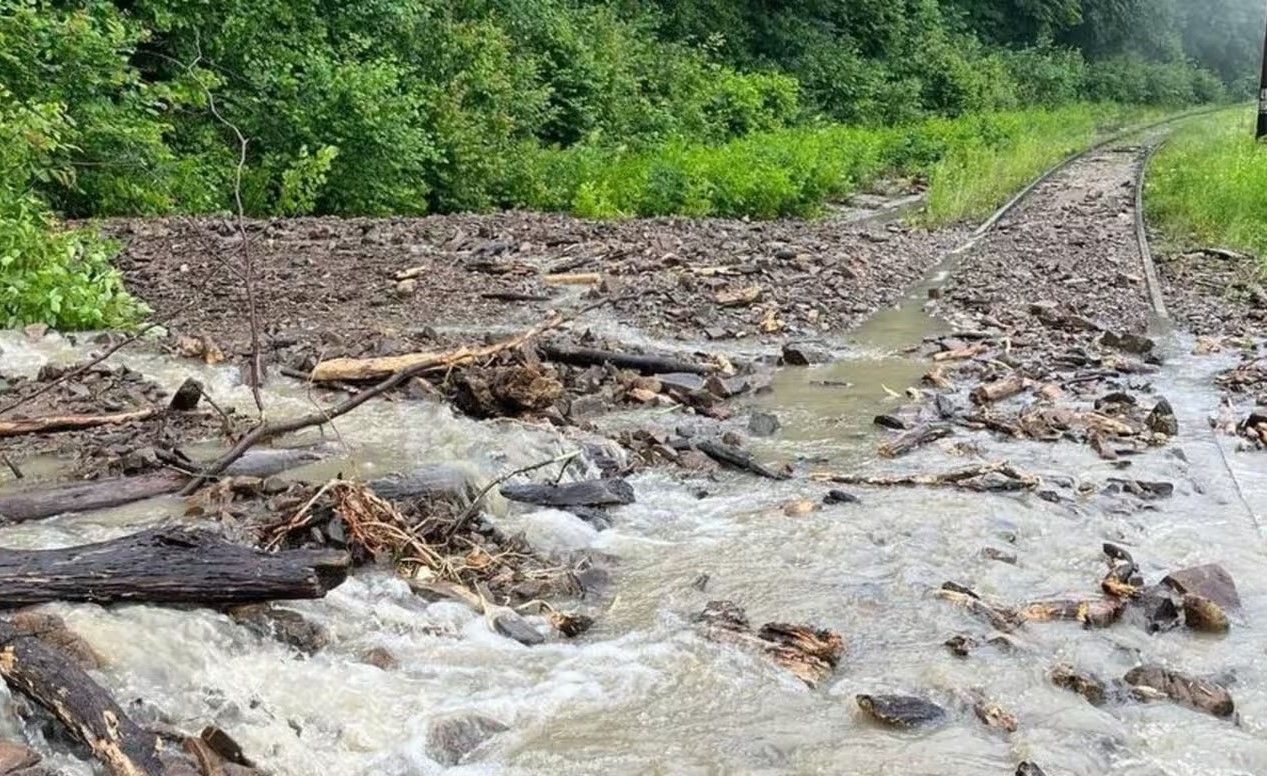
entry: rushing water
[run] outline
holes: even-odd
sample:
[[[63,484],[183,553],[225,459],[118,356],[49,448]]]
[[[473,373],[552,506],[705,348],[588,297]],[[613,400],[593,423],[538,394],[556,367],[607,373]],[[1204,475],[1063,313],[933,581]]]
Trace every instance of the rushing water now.
[[[499,522],[549,549],[589,548],[615,557],[613,594],[592,631],[578,640],[529,648],[491,633],[483,619],[457,603],[424,603],[388,573],[359,573],[324,599],[292,605],[330,630],[332,645],[303,658],[211,611],[138,606],[51,606],[107,658],[104,683],[142,719],[158,710],[177,725],[219,724],[278,774],[425,774],[442,770],[425,753],[426,726],[436,715],[471,709],[510,726],[457,772],[472,773],[688,773],[1010,774],[1020,760],[1033,759],[1053,774],[1267,774],[1266,546],[1247,503],[1263,505],[1267,487],[1262,459],[1222,449],[1204,421],[1216,402],[1209,381],[1220,360],[1186,355],[1187,343],[1172,337],[1170,361],[1153,382],[1178,411],[1182,434],[1171,448],[1136,457],[1127,476],[1172,480],[1177,493],[1155,509],[1120,516],[1086,504],[1074,509],[1025,495],[972,494],[920,489],[855,489],[863,501],[788,518],[778,506],[791,498],[820,498],[826,487],[800,479],[777,483],[727,472],[715,480],[686,480],[658,470],[634,478],[639,502],[615,511],[614,528],[598,533],[575,517],[550,510],[528,513],[494,504]],[[826,470],[939,470],[962,464],[934,446],[893,462],[875,461],[871,418],[926,369],[926,363],[893,353],[935,329],[914,300],[877,318],[841,348],[844,358],[828,366],[780,372],[773,392],[755,401],[784,423],[776,437],[752,442],[763,458],[807,461]],[[1245,606],[1227,636],[1211,637],[1180,630],[1153,636],[1125,622],[1100,631],[1069,623],[1030,624],[1017,633],[1023,649],[1011,655],[985,648],[961,660],[940,645],[955,632],[987,634],[982,624],[930,594],[945,580],[957,580],[1008,603],[1098,590],[1105,539],[1128,545],[1150,582],[1181,566],[1220,561],[1237,580]],[[366,477],[434,461],[461,461],[483,478],[571,447],[553,432],[515,423],[473,423],[434,403],[374,402],[336,424],[344,456],[294,474],[318,478],[338,470]],[[806,622],[837,630],[848,642],[837,672],[816,691],[759,655],[703,639],[689,620],[712,598],[738,602],[754,621]],[[1143,660],[1230,682],[1241,718],[1232,723],[1166,703],[1094,706],[1045,680],[1049,667],[1060,660],[1113,679]],[[158,520],[182,519],[174,499],[0,529],[6,546],[56,546],[114,536]],[[1122,473],[1081,446],[998,441],[974,435],[987,459],[1006,458],[1024,468],[1096,484]],[[864,720],[852,700],[856,692],[924,694],[951,710],[951,723],[930,731],[894,732]],[[230,372],[136,353],[120,359],[172,388],[194,370],[216,397],[249,406]],[[46,359],[72,360],[79,351],[52,337],[35,344],[8,333],[0,336],[7,370],[33,370]],[[1008,736],[982,726],[957,698],[978,688],[1019,717],[1020,730]],[[300,385],[278,381],[265,394],[273,416],[311,408]],[[361,662],[359,654],[378,645],[393,652],[401,666],[387,672]],[[1007,547],[1018,555],[1016,566],[982,558],[983,546]],[[88,773],[86,766],[61,756],[67,773]],[[702,573],[710,577],[705,593],[691,585]]]

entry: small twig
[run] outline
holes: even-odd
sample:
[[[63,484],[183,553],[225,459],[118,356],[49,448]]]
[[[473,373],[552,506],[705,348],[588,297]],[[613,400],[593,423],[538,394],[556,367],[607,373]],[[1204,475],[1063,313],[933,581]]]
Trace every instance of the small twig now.
[[[539,462],[508,472],[493,479],[473,498],[471,502],[446,531],[445,536],[446,542],[465,526],[478,509],[483,497],[493,488],[515,476],[526,473],[557,463],[564,463],[565,470],[566,464],[581,454],[578,450],[545,461]]]
[[[11,460],[7,455],[0,453],[0,459],[13,474],[16,479],[24,479],[24,474]]]

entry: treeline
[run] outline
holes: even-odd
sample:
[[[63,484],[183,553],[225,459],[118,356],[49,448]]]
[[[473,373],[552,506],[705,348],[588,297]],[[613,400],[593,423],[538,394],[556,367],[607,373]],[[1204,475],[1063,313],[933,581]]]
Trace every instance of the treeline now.
[[[1085,100],[1178,105],[1243,92],[1257,52],[1258,16],[1249,3],[1225,0],[1180,6],[1175,0],[557,0],[223,0],[135,0],[70,2],[0,0],[0,120],[21,147],[2,150],[7,188],[35,189],[59,211],[75,216],[217,211],[229,207],[238,151],[235,129],[249,140],[242,195],[252,214],[408,214],[530,204],[540,147],[644,148],[671,143],[717,144],[756,132],[827,121],[891,125],[918,119]]]

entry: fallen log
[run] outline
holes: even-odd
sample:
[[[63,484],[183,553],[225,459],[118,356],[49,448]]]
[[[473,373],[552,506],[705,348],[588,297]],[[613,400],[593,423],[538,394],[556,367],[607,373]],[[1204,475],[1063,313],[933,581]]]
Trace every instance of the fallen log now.
[[[949,436],[953,433],[953,428],[948,424],[930,424],[921,426],[906,432],[894,439],[879,446],[878,451],[880,456],[888,458],[899,457],[917,448]]]
[[[1025,380],[1018,375],[1012,375],[993,382],[980,385],[970,393],[970,397],[973,402],[980,405],[997,402],[1014,396],[1022,392],[1025,387]]]
[[[0,494],[0,521],[14,523],[45,518],[60,514],[110,508],[179,491],[191,478],[179,471],[164,471],[135,476],[115,478]],[[321,455],[311,448],[250,451],[224,471],[225,476],[267,477],[320,459]]]
[[[10,607],[58,601],[106,603],[125,601],[223,606],[272,600],[319,598],[346,578],[350,562],[346,553],[326,550],[293,550],[271,554],[235,544],[206,531],[166,526],[99,543],[46,550],[0,549],[0,606]]]
[[[361,381],[385,378],[394,375],[413,376],[432,369],[445,369],[483,359],[521,346],[545,331],[562,325],[567,319],[555,314],[541,324],[517,335],[490,345],[474,347],[465,346],[450,350],[418,352],[399,355],[367,358],[337,358],[319,362],[312,371],[310,378],[313,382]]]
[[[0,438],[11,437],[35,433],[53,433],[85,429],[108,425],[114,425],[147,419],[159,413],[160,409],[151,407],[144,409],[126,412],[96,415],[75,415],[47,416],[34,418],[0,421]]]
[[[782,480],[791,478],[788,473],[774,469],[758,462],[749,452],[714,439],[705,439],[691,442],[694,447],[720,463],[770,479]]]
[[[714,367],[679,360],[667,357],[626,353],[583,347],[571,347],[549,344],[539,346],[540,355],[547,360],[584,367],[610,364],[616,368],[637,371],[644,375],[677,373],[708,374],[715,371]]]
[[[527,484],[505,485],[500,488],[501,495],[510,500],[550,507],[574,507],[578,506],[595,507],[632,504],[635,496],[632,486],[623,478],[604,478],[593,480],[555,484]]]
[[[74,737],[87,745],[95,756],[113,776],[161,776],[165,770],[158,756],[158,737],[135,724],[103,688],[66,656],[42,643],[37,636],[23,630],[8,620],[0,620],[0,675],[14,692],[21,693],[54,715]]]

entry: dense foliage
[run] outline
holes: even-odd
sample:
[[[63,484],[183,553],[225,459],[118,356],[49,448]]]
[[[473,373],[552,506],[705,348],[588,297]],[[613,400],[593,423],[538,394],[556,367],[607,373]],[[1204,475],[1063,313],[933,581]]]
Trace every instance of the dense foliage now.
[[[918,127],[937,128],[936,119],[1089,101],[1175,105],[1219,98],[1226,89],[1243,90],[1253,67],[1261,9],[1245,0],[1213,0],[1225,14],[1197,12],[1172,0],[469,0],[127,0],[0,0],[0,122],[18,147],[0,153],[0,214],[46,233],[51,211],[73,216],[218,212],[232,206],[239,132],[249,141],[241,195],[252,215],[403,214],[516,206],[569,207],[584,213],[707,212],[766,215],[805,211],[802,203],[856,185],[884,163],[908,165],[899,148]],[[81,234],[58,232],[46,247],[76,277],[100,277],[108,251]],[[681,180],[740,177],[705,191]],[[38,252],[10,244],[10,269]],[[3,302],[0,317],[45,317]],[[873,145],[862,154],[840,153],[837,143]],[[34,135],[23,127],[35,115],[49,125]],[[642,183],[635,187],[615,179],[626,172]]]

